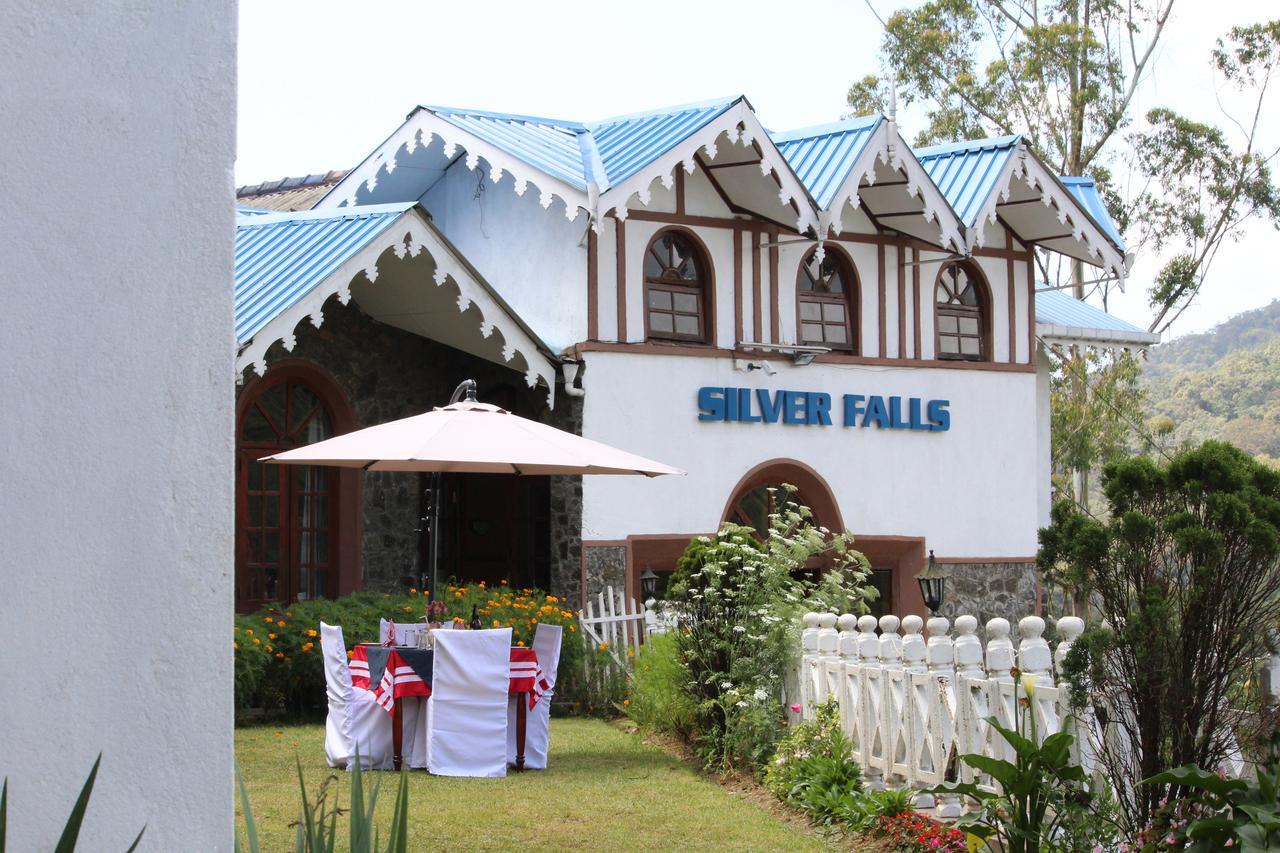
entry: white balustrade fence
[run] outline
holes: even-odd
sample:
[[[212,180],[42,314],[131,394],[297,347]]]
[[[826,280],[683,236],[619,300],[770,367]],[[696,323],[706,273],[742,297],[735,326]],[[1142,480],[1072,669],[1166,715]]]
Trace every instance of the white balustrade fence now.
[[[799,668],[796,677],[802,719],[813,719],[815,707],[833,697],[837,702],[842,729],[850,741],[871,787],[903,786],[927,788],[948,780],[964,780],[995,791],[994,781],[957,760],[960,754],[977,753],[1012,761],[1012,750],[987,719],[1029,735],[1033,719],[1037,741],[1068,727],[1074,736],[1073,757],[1091,776],[1096,768],[1090,743],[1096,743],[1097,725],[1089,709],[1080,716],[1070,714],[1068,690],[1056,684],[1055,670],[1084,629],[1083,620],[1070,616],[1057,621],[1058,647],[1053,651],[1044,637],[1046,621],[1033,615],[1019,621],[1016,646],[1007,619],[992,619],[985,625],[986,645],[977,636],[978,622],[973,616],[958,616],[954,628],[946,618],[880,617],[808,613],[804,617]],[[938,816],[959,816],[961,806],[957,797],[945,797],[937,804]],[[1029,699],[1024,684],[1016,684],[1011,671],[1015,666],[1035,682]]]

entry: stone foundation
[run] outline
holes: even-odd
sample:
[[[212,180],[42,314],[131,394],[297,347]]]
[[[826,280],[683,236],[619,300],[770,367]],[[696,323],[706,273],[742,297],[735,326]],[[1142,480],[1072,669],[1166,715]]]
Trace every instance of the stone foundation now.
[[[981,626],[994,617],[1004,617],[1015,629],[1019,619],[1037,613],[1037,571],[1033,563],[967,563],[945,565],[948,577],[942,614],[952,621],[958,615],[967,614],[976,616]]]

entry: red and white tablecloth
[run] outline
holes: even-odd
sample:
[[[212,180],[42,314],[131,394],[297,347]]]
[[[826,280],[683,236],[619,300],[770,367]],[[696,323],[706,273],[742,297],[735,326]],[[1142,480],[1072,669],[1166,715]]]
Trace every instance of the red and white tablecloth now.
[[[367,643],[354,646],[349,664],[353,686],[373,690],[380,706],[394,716],[395,700],[407,697],[427,697],[432,695],[429,676],[432,650],[389,648],[386,663],[376,689],[371,687]],[[509,694],[528,694],[531,709],[550,687],[545,678],[534,649],[525,647],[510,647]],[[407,658],[420,665],[416,669]]]

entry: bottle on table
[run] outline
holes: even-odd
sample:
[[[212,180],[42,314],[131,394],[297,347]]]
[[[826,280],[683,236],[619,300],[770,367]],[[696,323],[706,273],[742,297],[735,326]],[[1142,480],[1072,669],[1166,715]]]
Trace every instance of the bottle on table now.
[[[481,629],[482,625],[478,612],[478,605],[473,604],[472,608],[471,617],[469,624],[469,628],[473,630],[477,630]]]

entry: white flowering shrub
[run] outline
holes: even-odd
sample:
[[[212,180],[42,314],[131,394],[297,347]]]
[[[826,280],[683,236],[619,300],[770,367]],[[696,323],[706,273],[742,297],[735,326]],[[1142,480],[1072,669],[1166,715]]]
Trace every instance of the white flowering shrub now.
[[[852,548],[852,537],[812,525],[812,512],[792,499],[793,490],[785,486],[786,493],[777,501],[767,536],[761,538],[754,529],[726,523],[716,536],[695,538],[679,561],[667,596],[675,617],[679,661],[685,672],[684,686],[696,708],[696,739],[707,766],[758,772],[767,763],[783,730],[782,686],[798,645],[798,615],[809,610],[862,614],[875,591],[865,583],[871,569],[864,556]],[[817,566],[823,567],[817,581],[805,579]]]

